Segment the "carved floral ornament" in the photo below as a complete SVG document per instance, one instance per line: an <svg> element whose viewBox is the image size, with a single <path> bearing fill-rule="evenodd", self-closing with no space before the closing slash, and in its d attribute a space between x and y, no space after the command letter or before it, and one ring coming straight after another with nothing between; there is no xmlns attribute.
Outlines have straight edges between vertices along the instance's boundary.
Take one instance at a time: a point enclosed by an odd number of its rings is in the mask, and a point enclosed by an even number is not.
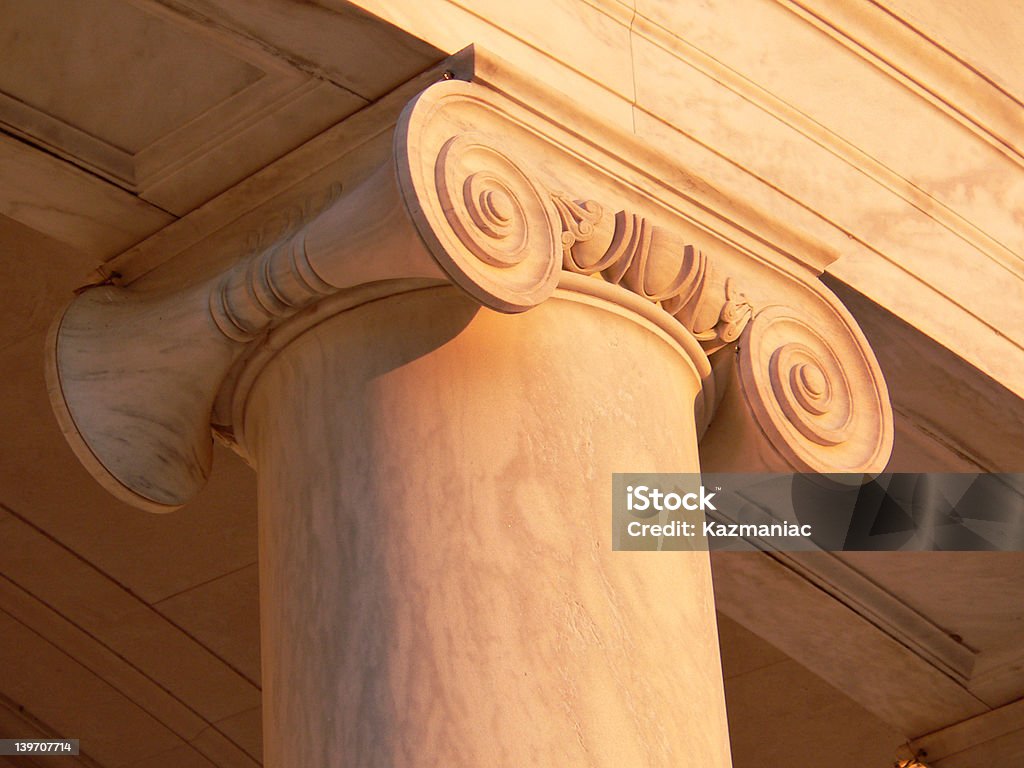
<svg viewBox="0 0 1024 768"><path fill-rule="evenodd" d="M433 85L408 106L396 126L393 156L352 190L333 190L281 229L273 243L257 237L255 250L218 277L172 294L158 295L143 289L144 278L130 287L100 286L79 294L53 329L50 392L65 433L84 464L117 497L148 510L165 511L185 503L205 481L211 462L210 413L230 374L270 330L331 298L384 281L419 279L454 283L485 307L505 313L525 312L549 298L559 284L571 291L596 280L638 297L678 330L712 387L710 355L722 356L739 343L737 387L756 421L790 467L818 471L881 471L891 443L891 424L884 384L868 347L852 322L825 302L828 331L818 331L796 311L777 305L755 308L742 292L742 278L721 274L706 254L665 226L607 201L614 199L615 180L608 179L608 200L588 200L545 185L515 151L506 146L504 126L510 124L497 97L476 84L449 82ZM540 146L538 155L558 157L552 146Z"/></svg>

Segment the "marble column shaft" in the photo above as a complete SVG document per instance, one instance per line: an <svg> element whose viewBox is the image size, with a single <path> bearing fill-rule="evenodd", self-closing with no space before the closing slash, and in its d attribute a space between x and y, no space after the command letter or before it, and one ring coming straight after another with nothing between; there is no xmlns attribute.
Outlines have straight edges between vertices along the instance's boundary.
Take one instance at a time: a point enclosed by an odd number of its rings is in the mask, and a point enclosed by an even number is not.
<svg viewBox="0 0 1024 768"><path fill-rule="evenodd" d="M268 767L379 766L728 766L730 762L709 563L707 552L645 553L611 552L609 506L612 471L695 471L698 467L692 407L701 381L686 355L649 322L607 302L561 291L541 307L520 317L492 313L446 287L411 292L350 309L304 332L269 362L256 379L245 412L246 440L259 472L265 757Z"/></svg>

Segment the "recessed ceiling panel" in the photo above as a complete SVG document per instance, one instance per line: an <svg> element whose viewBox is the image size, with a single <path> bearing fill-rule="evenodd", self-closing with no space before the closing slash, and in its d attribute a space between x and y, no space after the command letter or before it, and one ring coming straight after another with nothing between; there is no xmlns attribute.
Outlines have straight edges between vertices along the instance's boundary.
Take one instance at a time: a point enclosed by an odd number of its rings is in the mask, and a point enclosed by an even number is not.
<svg viewBox="0 0 1024 768"><path fill-rule="evenodd" d="M0 0L0 48L3 52L3 65L0 69L0 91L45 116L75 128L122 151L133 154L265 76L260 69L162 19L116 0Z"/></svg>
<svg viewBox="0 0 1024 768"><path fill-rule="evenodd" d="M212 28L201 20L173 12L158 3L132 3L121 0L0 0L0 128L109 180L178 216L197 206L366 103L364 99L303 72L244 37Z"/></svg>

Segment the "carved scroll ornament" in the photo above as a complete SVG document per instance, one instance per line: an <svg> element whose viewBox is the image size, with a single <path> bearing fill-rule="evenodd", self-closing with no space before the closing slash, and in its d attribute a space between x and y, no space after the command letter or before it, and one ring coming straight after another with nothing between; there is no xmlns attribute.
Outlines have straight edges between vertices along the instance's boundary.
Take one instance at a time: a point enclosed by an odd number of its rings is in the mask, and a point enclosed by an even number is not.
<svg viewBox="0 0 1024 768"><path fill-rule="evenodd" d="M841 357L820 335L755 312L734 279L719 274L700 249L636 213L551 190L494 129L478 130L463 116L441 131L434 120L449 98L471 100L475 110L492 98L482 87L446 82L430 88L408 106L397 125L392 156L356 186L330 192L323 201L258 242L258 248L220 275L170 294L145 289L145 279L129 287L99 286L83 292L67 309L51 332L50 396L69 442L97 479L122 500L156 512L183 505L205 483L212 457L210 416L217 394L235 363L271 329L333 295L381 281L415 279L453 282L485 307L507 313L525 312L550 296L565 273L589 276L625 288L667 312L711 354L740 340L752 371L747 377L758 392L770 392L768 425L780 420L779 439L841 445L853 428L844 399L849 388ZM792 344L776 340L798 328ZM770 344L782 350L761 360Z"/></svg>
<svg viewBox="0 0 1024 768"><path fill-rule="evenodd" d="M746 408L783 460L780 466L797 471L825 473L877 473L883 470L893 446L892 417L887 393L879 368L858 329L839 318L824 331L818 329L790 307L775 305L759 311L745 333L739 348L738 365L741 392Z"/></svg>
<svg viewBox="0 0 1024 768"><path fill-rule="evenodd" d="M709 260L697 246L686 243L666 229L652 225L643 217L622 210L611 216L604 207L595 201L577 201L562 192L553 196L562 224L563 269L585 275L599 275L609 282L620 285L648 300L659 305L692 333L710 354L735 341L752 316L753 308L731 279L726 279L714 313L708 323L708 304L713 302Z"/></svg>
<svg viewBox="0 0 1024 768"><path fill-rule="evenodd" d="M736 278L712 279L713 264L700 249L640 216L622 211L610 215L602 205L557 193L552 195L562 223L563 269L576 274L600 276L658 305L692 333L710 356L735 343L739 356L734 366L720 366L730 373L716 386L734 390L743 403L741 418L750 422L748 431L766 439L760 467L782 471L869 474L883 470L892 448L891 416L884 381L865 340L853 324L832 306L812 321L795 308L772 304L757 311L736 285ZM750 471L742 452L725 449L716 453L737 458L716 463L718 471ZM816 330L813 323L827 323L827 332ZM711 440L728 440L716 434Z"/></svg>

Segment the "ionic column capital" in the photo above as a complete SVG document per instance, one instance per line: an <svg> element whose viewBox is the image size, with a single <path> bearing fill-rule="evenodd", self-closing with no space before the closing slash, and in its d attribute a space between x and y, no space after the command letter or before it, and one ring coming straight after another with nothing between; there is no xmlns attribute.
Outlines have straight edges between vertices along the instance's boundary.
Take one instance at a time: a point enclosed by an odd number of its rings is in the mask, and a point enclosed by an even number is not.
<svg viewBox="0 0 1024 768"><path fill-rule="evenodd" d="M833 472L839 467L881 469L892 437L885 387L867 344L839 303L814 281L784 271L716 232L712 215L705 221L668 206L634 170L627 173L602 153L596 136L586 155L557 127L481 85L450 80L433 85L410 102L395 124L390 152L358 183L333 189L303 225L239 258L216 275L180 280L176 289L147 275L128 286L101 285L80 293L52 330L48 373L53 404L69 441L94 476L123 501L162 512L184 504L204 483L212 462L211 417L219 432L231 434L229 391L241 366L278 326L316 322L326 301L339 310L365 299L444 280L456 284L483 307L505 313L521 313L545 301L559 284L570 291L582 279L598 281L633 302L638 297L677 322L706 387L696 406L698 432L704 432L723 393L730 389L777 454L794 467ZM739 345L738 377L714 372L711 361L728 357Z"/></svg>

